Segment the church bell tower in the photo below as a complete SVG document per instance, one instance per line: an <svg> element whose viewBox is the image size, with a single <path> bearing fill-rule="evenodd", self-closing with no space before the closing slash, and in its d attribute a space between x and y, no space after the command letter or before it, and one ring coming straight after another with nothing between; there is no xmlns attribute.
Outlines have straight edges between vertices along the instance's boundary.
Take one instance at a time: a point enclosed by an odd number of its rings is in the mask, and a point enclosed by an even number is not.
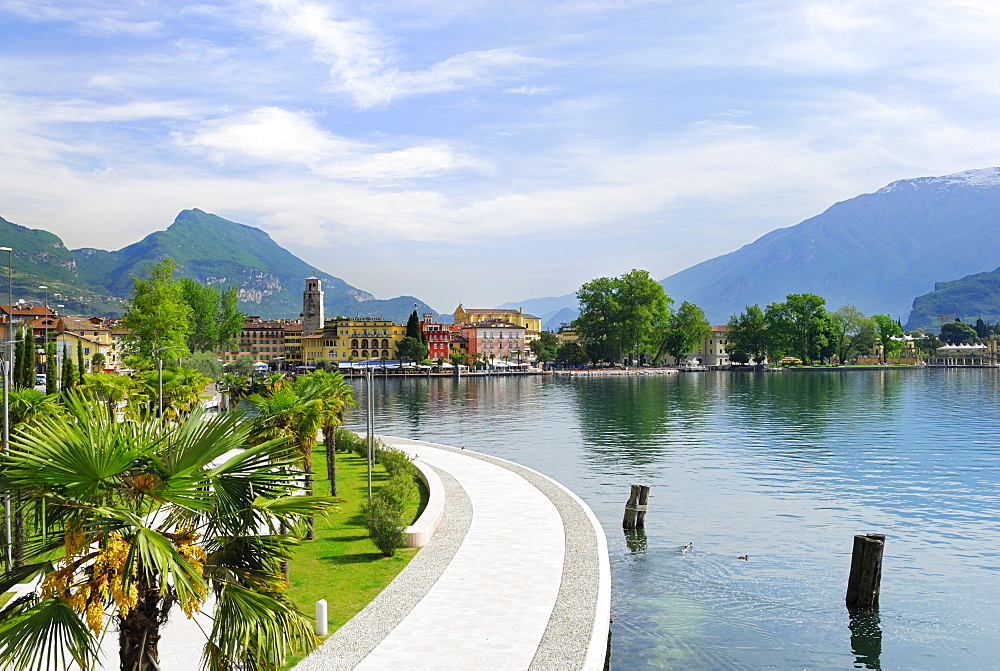
<svg viewBox="0 0 1000 671"><path fill-rule="evenodd" d="M305 290L303 294L303 306L302 313L303 335L312 335L323 329L324 324L323 301L323 292L321 286L321 280L314 276L306 278Z"/></svg>

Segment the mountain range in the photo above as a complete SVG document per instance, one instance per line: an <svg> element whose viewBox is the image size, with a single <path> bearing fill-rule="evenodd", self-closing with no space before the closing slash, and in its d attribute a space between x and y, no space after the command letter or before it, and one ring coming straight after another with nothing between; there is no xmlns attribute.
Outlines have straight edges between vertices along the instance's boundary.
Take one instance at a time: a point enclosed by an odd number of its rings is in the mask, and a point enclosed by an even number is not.
<svg viewBox="0 0 1000 671"><path fill-rule="evenodd" d="M788 293L814 293L826 298L829 310L851 302L867 314L886 314L901 320L913 311L907 326L935 327L938 316L955 312L968 316L982 308L983 316L1000 314L1000 302L981 294L989 284L994 294L1000 294L1000 285L989 283L1000 279L1000 220L1000 168L986 168L943 176L899 180L875 192L837 203L820 214L788 228L777 229L731 253L699 263L660 281L669 297L698 304L713 324L723 323L749 305L781 301ZM518 306L543 318L543 324L574 319L578 307L574 293L564 296L525 300L503 306ZM948 301L942 291L955 298L956 284L952 279L985 272L960 280L965 302L975 294L984 300L978 308Z"/></svg>
<svg viewBox="0 0 1000 671"><path fill-rule="evenodd" d="M178 263L176 275L191 277L208 284L237 286L240 310L267 318L293 318L300 314L305 278L314 274L323 280L325 314L329 316L380 316L400 322L405 321L415 305L420 313L435 313L422 301L409 295L383 301L327 273L319 271L275 243L264 231L194 209L182 211L166 230L154 232L138 242L116 251L86 248L69 251L57 236L47 231L23 227L0 218L0 240L12 249L14 298L45 299L40 285L48 286L49 305L64 304L65 311L93 315L117 315L122 313L134 276L141 276L150 265L168 256Z"/></svg>

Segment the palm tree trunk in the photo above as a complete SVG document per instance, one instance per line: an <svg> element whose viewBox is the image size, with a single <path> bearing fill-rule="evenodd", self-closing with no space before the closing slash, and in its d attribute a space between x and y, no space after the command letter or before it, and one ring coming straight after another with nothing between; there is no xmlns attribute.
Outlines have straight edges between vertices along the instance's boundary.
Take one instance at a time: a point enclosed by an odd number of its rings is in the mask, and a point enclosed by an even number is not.
<svg viewBox="0 0 1000 671"><path fill-rule="evenodd" d="M120 653L120 670L125 671L159 671L158 645L161 625L165 623L172 603L172 599L162 597L154 585L150 585L147 578L139 578L136 583L140 597L137 605L125 618L118 617Z"/></svg>
<svg viewBox="0 0 1000 671"><path fill-rule="evenodd" d="M336 425L323 426L324 440L327 462L327 472L331 496L337 496L336 467Z"/></svg>
<svg viewBox="0 0 1000 671"><path fill-rule="evenodd" d="M25 545L26 539L24 525L24 515L21 506L21 498L19 492L15 491L11 492L12 504L14 511L12 535L13 535L11 553L12 561L15 567L22 567L25 563Z"/></svg>
<svg viewBox="0 0 1000 671"><path fill-rule="evenodd" d="M305 488L307 496L313 496L313 462L310 447L303 450L303 463L305 474ZM307 527L306 531L305 540L315 540L315 532L314 527L315 523L315 519L313 515L309 515L306 520Z"/></svg>

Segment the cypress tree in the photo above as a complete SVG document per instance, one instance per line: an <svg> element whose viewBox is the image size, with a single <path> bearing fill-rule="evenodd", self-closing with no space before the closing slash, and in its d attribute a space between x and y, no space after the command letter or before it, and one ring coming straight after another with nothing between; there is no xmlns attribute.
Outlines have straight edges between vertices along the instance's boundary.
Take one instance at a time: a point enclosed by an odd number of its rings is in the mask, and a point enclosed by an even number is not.
<svg viewBox="0 0 1000 671"><path fill-rule="evenodd" d="M76 381L76 373L74 364L72 358L68 356L68 352L64 352L61 380L61 392L64 394L68 393L75 385Z"/></svg>
<svg viewBox="0 0 1000 671"><path fill-rule="evenodd" d="M48 372L46 376L46 394L52 394L58 392L58 378L57 371L53 368L53 364L57 359L57 351L55 342L51 342L46 344L46 360L48 362Z"/></svg>
<svg viewBox="0 0 1000 671"><path fill-rule="evenodd" d="M21 331L21 336L17 346L19 355L15 367L15 377L14 382L15 386L22 388L29 388L33 387L34 377L34 364L35 360L33 331L30 323L27 323Z"/></svg>
<svg viewBox="0 0 1000 671"><path fill-rule="evenodd" d="M77 358L78 378L79 384L83 384L84 380L83 378L85 371L86 373L84 354L82 340L78 339L77 342Z"/></svg>
<svg viewBox="0 0 1000 671"><path fill-rule="evenodd" d="M406 328L406 337L414 338L420 340L422 337L422 331L420 327L419 320L416 309L414 309L408 320Z"/></svg>

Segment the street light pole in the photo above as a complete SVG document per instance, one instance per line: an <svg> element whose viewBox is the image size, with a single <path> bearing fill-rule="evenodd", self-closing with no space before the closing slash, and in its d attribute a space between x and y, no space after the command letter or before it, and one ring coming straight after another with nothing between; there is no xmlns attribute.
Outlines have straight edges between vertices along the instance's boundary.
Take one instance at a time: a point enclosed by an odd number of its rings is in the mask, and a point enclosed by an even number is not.
<svg viewBox="0 0 1000 671"><path fill-rule="evenodd" d="M4 455L9 452L9 400L10 370L13 357L13 348L11 344L13 340L12 307L12 247L0 247L0 251L8 253L8 304L4 346L2 391L3 411L2 446ZM13 566L12 557L11 530L11 498L9 490L4 495L5 565L8 572Z"/></svg>
<svg viewBox="0 0 1000 671"><path fill-rule="evenodd" d="M45 293L44 308L45 306L44 323L45 328L44 333L44 343L43 350L45 353L46 358L45 369L46 379L49 374L50 363L48 360L48 352L47 348L48 336L48 325L49 321L48 316L48 287L44 285L41 285L37 288L44 290ZM32 349L34 349L34 341L33 343Z"/></svg>

